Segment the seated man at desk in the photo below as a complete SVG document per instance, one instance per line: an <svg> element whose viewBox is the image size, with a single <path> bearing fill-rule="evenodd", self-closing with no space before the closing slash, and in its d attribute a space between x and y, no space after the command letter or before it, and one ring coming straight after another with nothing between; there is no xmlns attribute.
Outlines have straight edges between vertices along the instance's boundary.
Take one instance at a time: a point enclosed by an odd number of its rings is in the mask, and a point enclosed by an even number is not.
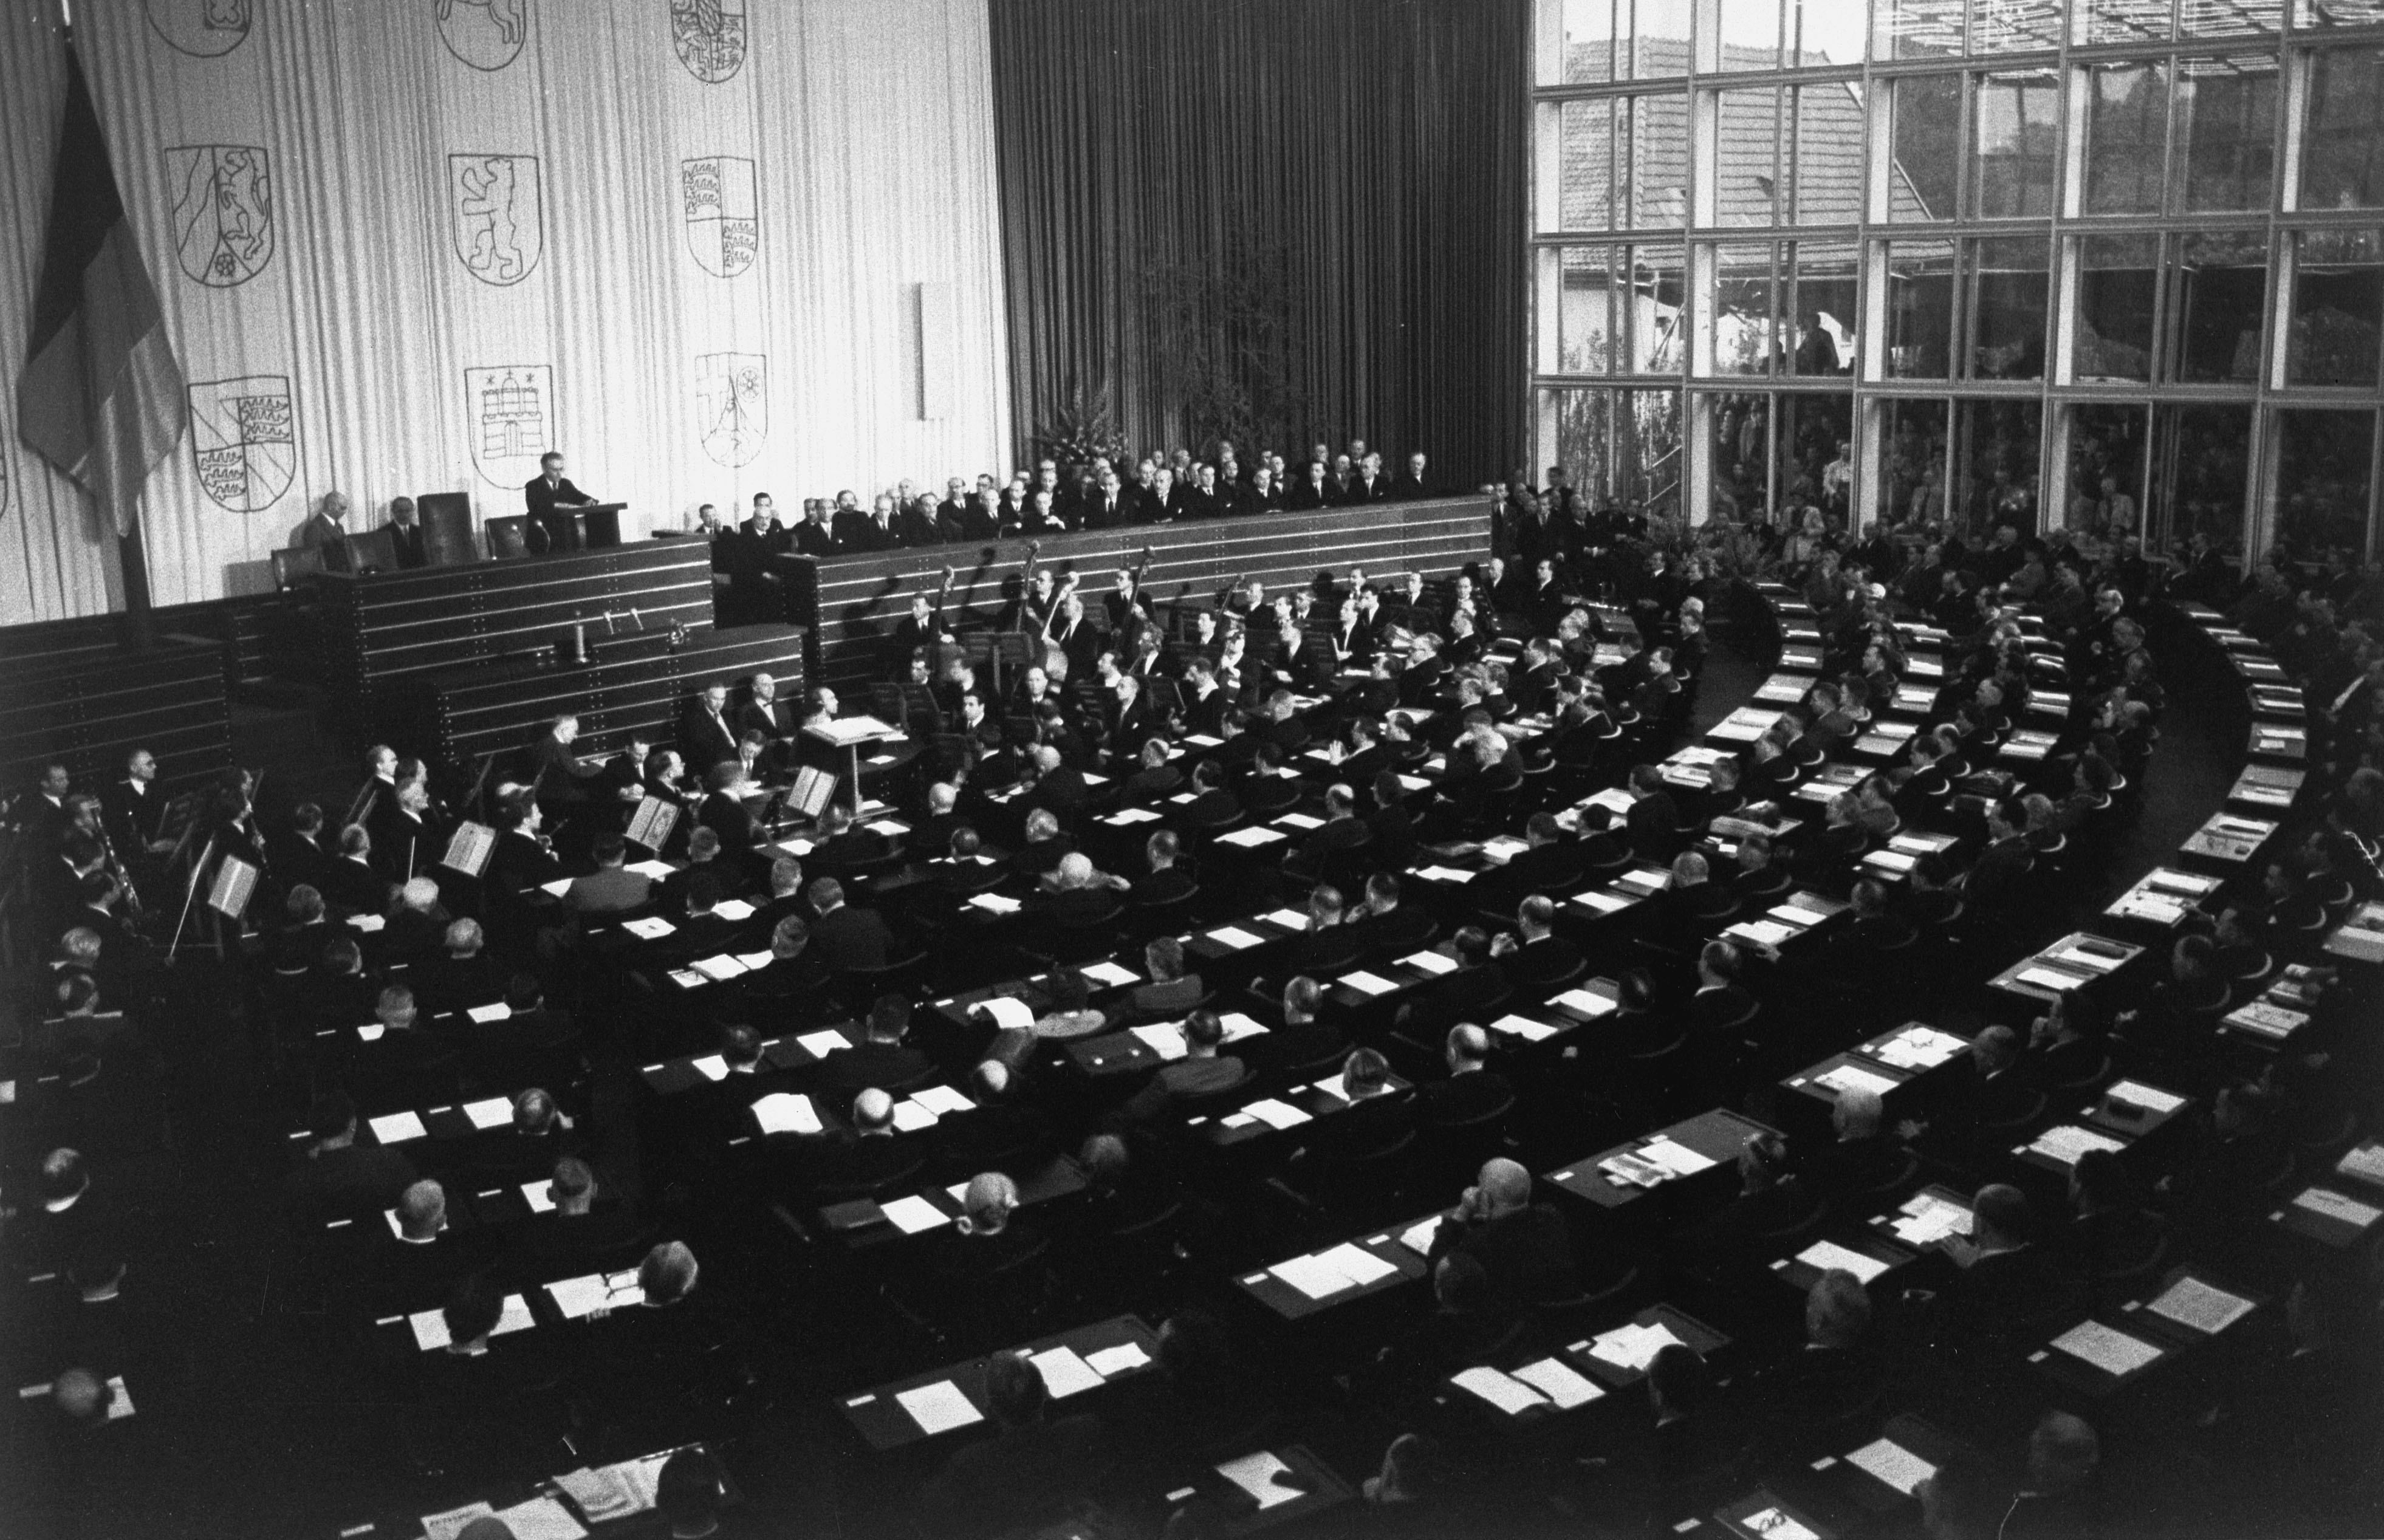
<svg viewBox="0 0 2384 1540"><path fill-rule="evenodd" d="M1430 1253L1432 1260L1460 1250L1479 1261L1504 1298L1520 1303L1570 1298L1581 1292L1573 1265L1570 1235L1563 1217L1550 1207L1532 1203L1532 1175L1520 1162L1500 1156L1484 1163L1476 1180L1435 1229Z"/></svg>
<svg viewBox="0 0 2384 1540"><path fill-rule="evenodd" d="M652 899L654 884L648 875L627 871L627 841L618 834L598 835L591 847L596 871L573 878L563 895L564 905L582 914L612 914L639 908Z"/></svg>
<svg viewBox="0 0 2384 1540"><path fill-rule="evenodd" d="M1249 1073L1240 1058L1218 1052L1225 1036L1221 1017L1214 1011L1196 1010L1186 1019L1182 1030L1186 1046L1186 1057L1162 1066L1148 1085L1126 1103L1120 1115L1125 1123L1154 1123L1166 1114L1171 1105L1183 1099L1217 1093L1243 1082Z"/></svg>
<svg viewBox="0 0 2384 1540"><path fill-rule="evenodd" d="M534 553L569 548L577 544L574 510L593 505L597 500L581 491L564 475L564 455L550 451L540 457L540 475L525 485L524 492L530 522L526 538Z"/></svg>
<svg viewBox="0 0 2384 1540"><path fill-rule="evenodd" d="M1040 1371L1020 1352L1002 1352L989 1360L985 1371L986 1397L996 1436L962 1447L920 1495L918 1515L922 1533L955 1536L988 1536L1024 1531L1038 1521L1061 1516L1100 1480L1111 1463L1108 1434L1099 1421L1088 1414L1049 1419L1049 1391Z"/></svg>

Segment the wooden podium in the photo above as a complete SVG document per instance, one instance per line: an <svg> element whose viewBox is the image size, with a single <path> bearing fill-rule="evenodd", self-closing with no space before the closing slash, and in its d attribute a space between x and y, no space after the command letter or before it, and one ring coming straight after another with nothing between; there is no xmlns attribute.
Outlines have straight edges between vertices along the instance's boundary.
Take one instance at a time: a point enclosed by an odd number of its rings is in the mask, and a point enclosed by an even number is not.
<svg viewBox="0 0 2384 1540"><path fill-rule="evenodd" d="M616 547L621 543L619 515L626 510L627 503L608 503L555 510L558 515L569 515L568 522L562 527L560 541L539 519L530 518L525 530L531 553L543 554L558 552Z"/></svg>

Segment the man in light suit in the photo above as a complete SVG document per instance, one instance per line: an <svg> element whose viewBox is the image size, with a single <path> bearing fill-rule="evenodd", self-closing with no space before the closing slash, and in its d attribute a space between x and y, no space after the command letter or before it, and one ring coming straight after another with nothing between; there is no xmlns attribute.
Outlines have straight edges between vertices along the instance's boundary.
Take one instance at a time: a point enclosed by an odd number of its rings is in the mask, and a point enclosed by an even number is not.
<svg viewBox="0 0 2384 1540"><path fill-rule="evenodd" d="M550 452L540 457L541 474L525 485L525 501L531 523L526 539L534 552L568 548L574 523L570 510L593 504L598 500L581 491L564 475L564 457L558 453Z"/></svg>
<svg viewBox="0 0 2384 1540"><path fill-rule="evenodd" d="M639 908L651 900L653 885L649 876L626 870L627 845L623 836L608 833L598 836L590 850L598 866L595 872L574 878L563 896L564 905L581 913L610 914Z"/></svg>

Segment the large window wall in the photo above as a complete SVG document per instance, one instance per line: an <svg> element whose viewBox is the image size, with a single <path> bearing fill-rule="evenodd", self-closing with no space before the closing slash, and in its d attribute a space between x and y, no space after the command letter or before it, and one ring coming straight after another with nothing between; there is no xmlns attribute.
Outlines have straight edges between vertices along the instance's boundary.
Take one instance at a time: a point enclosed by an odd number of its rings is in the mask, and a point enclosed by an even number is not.
<svg viewBox="0 0 2384 1540"><path fill-rule="evenodd" d="M2131 532L2161 544L2201 533L2229 548L2378 553L2384 384L2384 0L1535 0L1533 222L1534 455L1594 493L1662 515L1925 521L1977 531L2001 521Z"/></svg>

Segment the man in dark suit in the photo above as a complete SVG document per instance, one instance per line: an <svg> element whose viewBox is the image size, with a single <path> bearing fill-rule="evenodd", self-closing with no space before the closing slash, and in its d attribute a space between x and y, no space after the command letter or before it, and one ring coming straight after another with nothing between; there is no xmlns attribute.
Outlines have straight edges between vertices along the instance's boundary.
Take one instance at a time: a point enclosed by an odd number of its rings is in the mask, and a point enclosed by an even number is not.
<svg viewBox="0 0 2384 1540"><path fill-rule="evenodd" d="M848 489L838 491L830 525L835 551L838 553L874 550L875 538L874 523L868 513L860 506L856 493Z"/></svg>
<svg viewBox="0 0 2384 1540"><path fill-rule="evenodd" d="M836 974L860 968L882 968L888 963L894 938L883 917L874 910L853 908L846 904L842 887L835 878L820 877L812 883L806 892L818 917L812 925L812 948L824 966Z"/></svg>
<svg viewBox="0 0 2384 1540"><path fill-rule="evenodd" d="M335 1090L317 1099L310 1116L311 1143L283 1183L291 1205L292 1221L306 1232L337 1218L367 1219L377 1223L379 1211L391 1207L416 1179L416 1170L401 1150L384 1146L356 1146L357 1112L347 1095Z"/></svg>
<svg viewBox="0 0 2384 1540"><path fill-rule="evenodd" d="M1090 529L1111 529L1122 528L1135 521L1136 500L1131 492L1118 478L1113 469L1105 471L1082 505L1084 528Z"/></svg>
<svg viewBox="0 0 2384 1540"><path fill-rule="evenodd" d="M1491 1043L1484 1026L1468 1022L1450 1027L1445 1042L1445 1059L1450 1074L1447 1080L1428 1083L1419 1087L1420 1120L1428 1125L1447 1127L1472 1123L1514 1101L1513 1087L1506 1076L1486 1067Z"/></svg>
<svg viewBox="0 0 2384 1540"><path fill-rule="evenodd" d="M126 759L126 777L102 794L102 818L120 858L131 863L145 855L162 854L172 847L159 838L168 801L153 785L158 770L154 755L145 749L135 749ZM280 874L284 882L305 881L304 877Z"/></svg>
<svg viewBox="0 0 2384 1540"><path fill-rule="evenodd" d="M327 566L332 570L344 571L348 569L348 545L350 531L344 521L349 506L347 498L337 491L326 493L302 528L293 542L297 547L320 550Z"/></svg>
<svg viewBox="0 0 2384 1540"><path fill-rule="evenodd" d="M1625 816L1625 826L1633 853L1644 860L1668 863L1681 845L1679 809L1665 786L1660 771L1651 764L1634 766L1629 776L1633 801Z"/></svg>
<svg viewBox="0 0 2384 1540"><path fill-rule="evenodd" d="M899 1091L921 1084L932 1074L933 1064L924 1052L904 1045L912 1014L911 1003L903 995L888 993L873 1003L865 1026L865 1040L851 1049L830 1052L811 1073L811 1081L825 1092L840 1097L857 1094L869 1087Z"/></svg>
<svg viewBox="0 0 2384 1540"><path fill-rule="evenodd" d="M1430 1254L1432 1260L1460 1250L1479 1261L1502 1297L1512 1304L1574 1298L1579 1292L1569 1232L1562 1215L1548 1207L1531 1203L1532 1177L1521 1163L1502 1157L1491 1160L1479 1170L1476 1186L1470 1187L1435 1229Z"/></svg>
<svg viewBox="0 0 2384 1540"><path fill-rule="evenodd" d="M1546 895L1533 894L1524 899L1517 910L1519 938L1502 935L1493 947L1507 977L1519 992L1542 1000L1558 981L1579 973L1583 957L1573 944L1553 935L1554 903Z"/></svg>
<svg viewBox="0 0 2384 1540"><path fill-rule="evenodd" d="M577 716L566 714L556 717L532 748L530 758L531 784L538 804L556 814L565 814L591 801L605 775L603 765L581 765L571 747L576 740L579 726Z"/></svg>
<svg viewBox="0 0 2384 1540"><path fill-rule="evenodd" d="M1149 1083L1127 1102L1121 1116L1129 1123L1152 1123L1163 1116L1173 1102L1216 1092L1242 1082L1248 1073L1240 1058L1219 1054L1223 1038L1223 1020L1214 1011L1198 1010L1186 1018L1182 1030L1187 1049L1186 1057L1163 1066Z"/></svg>
<svg viewBox="0 0 2384 1540"><path fill-rule="evenodd" d="M416 505L412 499L401 496L393 500L391 505L391 520L387 527L397 565L401 569L421 568L428 565L425 533L416 515Z"/></svg>
<svg viewBox="0 0 2384 1540"><path fill-rule="evenodd" d="M580 490L564 475L564 458L559 453L550 452L540 457L541 474L524 486L526 505L531 520L527 541L535 553L566 548L574 541L574 509L593 504L597 500Z"/></svg>
<svg viewBox="0 0 2384 1540"><path fill-rule="evenodd" d="M2078 1293L2077 1285L2047 1249L2033 1244L2033 1216L2028 1198L2019 1189L2004 1184L1990 1184L1980 1188L1972 1199L1973 1225L1968 1239L1949 1238L1943 1246L1960 1272L1937 1298L1940 1341L1956 1355L1991 1353L2020 1347L2019 1329L2049 1319Z"/></svg>
<svg viewBox="0 0 2384 1540"><path fill-rule="evenodd" d="M689 766L698 775L707 776L716 764L738 760L738 730L727 719L728 689L724 683L708 684L680 718L677 743Z"/></svg>
<svg viewBox="0 0 2384 1540"><path fill-rule="evenodd" d="M1111 1436L1100 1422L1091 1415L1051 1416L1049 1410L1051 1397L1042 1375L1022 1352L1004 1352L989 1361L985 1372L987 1402L996 1431L992 1438L960 1448L919 1494L919 1531L942 1534L989 1534L1029 1532L1040 1522L1064 1515L1073 1501L1088 1492L1112 1461Z"/></svg>
<svg viewBox="0 0 2384 1540"><path fill-rule="evenodd" d="M1359 466L1345 492L1343 502L1351 504L1369 503L1391 500L1393 491L1391 481L1384 471L1379 454L1369 453Z"/></svg>
<svg viewBox="0 0 2384 1540"><path fill-rule="evenodd" d="M1393 496L1399 501L1419 501L1436 496L1427 474L1428 457L1419 451L1408 456L1407 467L1397 478L1393 488Z"/></svg>
<svg viewBox="0 0 2384 1540"><path fill-rule="evenodd" d="M931 494L921 493L898 512L895 528L897 541L904 547L937 544L944 539L936 510L936 503Z"/></svg>

